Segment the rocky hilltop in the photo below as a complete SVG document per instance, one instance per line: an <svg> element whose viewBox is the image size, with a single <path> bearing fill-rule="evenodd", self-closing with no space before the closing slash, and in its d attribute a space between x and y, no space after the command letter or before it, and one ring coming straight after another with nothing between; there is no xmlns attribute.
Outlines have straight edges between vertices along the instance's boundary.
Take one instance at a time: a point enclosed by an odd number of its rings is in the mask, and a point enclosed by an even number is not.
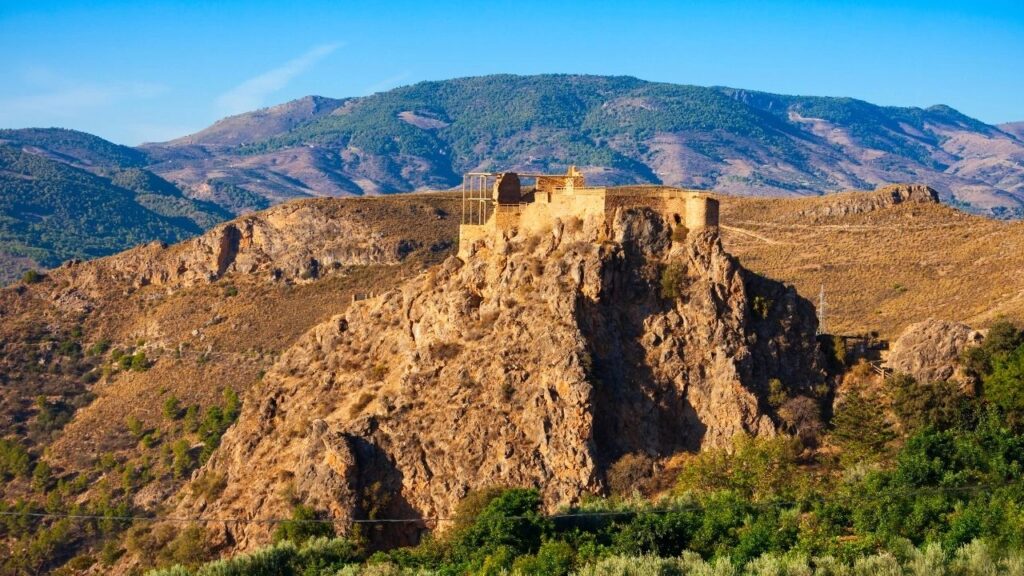
<svg viewBox="0 0 1024 576"><path fill-rule="evenodd" d="M315 199L292 202L215 226L201 237L169 246L153 243L103 259L73 263L0 291L0 436L28 453L29 471L0 484L3 501L68 513L277 517L302 500L339 518L444 516L464 491L498 482L543 485L549 508L615 487L616 471L639 454L654 462L654 477L670 478L690 457L671 455L723 444L736 431L801 430L786 404L818 406L828 415L828 391L820 383L813 335L817 321L805 299L765 275L791 283L804 296L826 289L828 334L878 333L892 341L910 325L934 316L983 329L999 316L1023 319L1024 224L975 217L931 200L928 188L908 186L798 200L721 197L721 243L712 233L673 237L657 216L625 212L608 224L568 221L535 236L496 239L462 261L451 259L459 220L458 194L418 194L362 199ZM183 531L149 521L103 534L97 524L75 523L55 551L28 573L57 569L75 554L96 555L108 541L123 559L149 558ZM271 527L230 525L215 527L222 553L265 543ZM909 340L907 372L935 361L931 343L938 327ZM202 425L224 408L228 390L242 397L239 420L217 421L216 435ZM19 559L33 535L3 543ZM34 532L46 537L60 523L41 519ZM45 463L50 483L32 481L32 469ZM413 534L381 532L394 543Z"/></svg>
<svg viewBox="0 0 1024 576"><path fill-rule="evenodd" d="M239 422L225 435L221 449L193 476L196 483L215 476L227 486L218 498L184 498L177 513L210 517L269 517L285 515L295 498L340 519L447 517L466 492L490 486L538 486L549 509L577 502L587 494L605 491L607 468L627 453L666 458L682 451L727 445L736 434L773 435L781 424L765 400L770 380L779 379L789 396L810 395L823 378L815 335L816 321L812 307L791 288L747 272L722 247L714 230L673 241L670 228L654 211L619 211L611 224L560 220L545 234L490 239L464 262L454 257L376 298L358 303L303 335L247 394ZM240 550L267 543L270 527L259 524L219 525L220 544ZM379 536L392 545L414 535L397 528Z"/></svg>

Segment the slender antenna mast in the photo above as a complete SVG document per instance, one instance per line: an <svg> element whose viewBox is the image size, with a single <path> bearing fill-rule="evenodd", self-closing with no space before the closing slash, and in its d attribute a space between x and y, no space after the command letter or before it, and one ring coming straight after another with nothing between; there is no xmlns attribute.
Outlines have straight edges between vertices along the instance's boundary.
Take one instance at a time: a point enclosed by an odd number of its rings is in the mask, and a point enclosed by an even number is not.
<svg viewBox="0 0 1024 576"><path fill-rule="evenodd" d="M817 333L819 335L824 333L826 314L826 309L827 305L824 288L822 283L819 294L819 300L817 310L818 319L819 321Z"/></svg>

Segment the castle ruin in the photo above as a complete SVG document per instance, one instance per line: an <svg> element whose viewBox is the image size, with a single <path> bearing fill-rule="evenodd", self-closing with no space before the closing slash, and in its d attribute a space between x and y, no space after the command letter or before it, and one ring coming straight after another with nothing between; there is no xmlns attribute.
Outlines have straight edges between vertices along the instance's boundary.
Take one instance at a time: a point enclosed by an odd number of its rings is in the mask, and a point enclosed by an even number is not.
<svg viewBox="0 0 1024 576"><path fill-rule="evenodd" d="M459 230L459 257L470 256L477 241L513 230L538 231L550 226L555 219L577 218L583 220L594 218L610 220L618 209L643 207L658 211L672 227L682 227L687 231L718 227L719 202L702 192L657 185L602 187L587 187L582 173L573 165L564 175L537 174L508 172L501 173L473 172L465 174L462 189L462 220ZM523 180L534 180L533 187L523 187Z"/></svg>

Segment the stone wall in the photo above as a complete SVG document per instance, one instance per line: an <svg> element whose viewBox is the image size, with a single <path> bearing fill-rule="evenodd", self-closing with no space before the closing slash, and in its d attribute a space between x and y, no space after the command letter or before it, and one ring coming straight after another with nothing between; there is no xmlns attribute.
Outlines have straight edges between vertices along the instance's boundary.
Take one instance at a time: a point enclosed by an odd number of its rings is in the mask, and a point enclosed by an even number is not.
<svg viewBox="0 0 1024 576"><path fill-rule="evenodd" d="M459 250L458 257L464 259L471 255L473 245L477 242L485 239L491 235L495 230L493 224L489 223L484 225L468 224L462 224L459 228Z"/></svg>
<svg viewBox="0 0 1024 576"><path fill-rule="evenodd" d="M717 200L703 196L694 196L687 199L685 209L686 216L685 221L686 227L691 230L708 227L717 227L719 223L719 203Z"/></svg>
<svg viewBox="0 0 1024 576"><path fill-rule="evenodd" d="M529 231L539 231L549 227L557 219L562 220L577 219L584 222L599 219L610 220L618 209L649 208L659 213L673 226L681 225L692 231L717 226L719 214L718 201L696 191L658 186L634 186L630 187L539 190L534 194L534 202L514 205L498 205L485 225L461 225L459 256L469 255L473 243L499 231L507 231L519 228Z"/></svg>

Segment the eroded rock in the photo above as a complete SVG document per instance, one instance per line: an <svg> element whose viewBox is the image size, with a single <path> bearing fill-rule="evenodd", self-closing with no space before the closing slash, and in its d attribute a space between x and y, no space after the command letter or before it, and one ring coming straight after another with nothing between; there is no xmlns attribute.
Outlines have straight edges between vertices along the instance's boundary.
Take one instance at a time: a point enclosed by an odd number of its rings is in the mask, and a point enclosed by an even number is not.
<svg viewBox="0 0 1024 576"><path fill-rule="evenodd" d="M665 459L680 451L729 446L735 434L773 435L777 427L763 400L771 378L779 378L793 395L806 394L823 380L812 307L791 288L749 273L724 251L713 229L690 234L684 242L673 242L669 228L654 211L619 211L612 222L588 221L579 226L556 225L539 236L514 235L483 242L465 262L452 258L378 297L353 304L346 313L311 329L247 395L241 417L205 467L228 479L221 498L207 504L205 514L229 517L274 517L288 514L290 493L341 520L359 518L446 518L468 491L491 486L534 486L540 490L550 510L605 490L607 468L625 453L643 453ZM227 527L239 551L267 543L271 530L263 523ZM427 522L383 527L373 532L381 546L414 541ZM666 297L666 269L672 268L672 297ZM181 514L193 513L195 504L184 499Z"/></svg>

